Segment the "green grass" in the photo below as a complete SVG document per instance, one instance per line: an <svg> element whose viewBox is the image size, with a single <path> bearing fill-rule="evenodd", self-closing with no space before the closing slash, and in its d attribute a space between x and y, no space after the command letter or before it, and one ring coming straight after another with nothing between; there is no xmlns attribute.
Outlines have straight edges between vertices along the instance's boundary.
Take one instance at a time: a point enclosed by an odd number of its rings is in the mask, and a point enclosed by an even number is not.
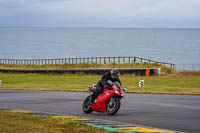
<svg viewBox="0 0 200 133"><path fill-rule="evenodd" d="M8 73L0 73L0 80L2 80L2 84L0 87L0 89L5 89L28 90L47 90L70 91L87 91L88 86L92 85L93 83L96 84L101 77L100 75L89 75L79 74L75 75L69 74L65 74L61 75L57 74L30 74ZM200 95L200 72L195 72L197 73L182 73L172 74L165 76L156 76L148 77L129 75L121 75L120 78L122 82L123 87L127 88L129 92L138 93L142 93L165 94L183 94ZM144 80L145 84L143 88L139 88L138 85L139 80Z"/></svg>
<svg viewBox="0 0 200 133"><path fill-rule="evenodd" d="M107 131L102 129L90 126L80 122L76 122L68 120L56 119L51 118L47 117L35 117L21 113L13 113L5 111L0 111L0 132L3 133L112 133L111 131Z"/></svg>

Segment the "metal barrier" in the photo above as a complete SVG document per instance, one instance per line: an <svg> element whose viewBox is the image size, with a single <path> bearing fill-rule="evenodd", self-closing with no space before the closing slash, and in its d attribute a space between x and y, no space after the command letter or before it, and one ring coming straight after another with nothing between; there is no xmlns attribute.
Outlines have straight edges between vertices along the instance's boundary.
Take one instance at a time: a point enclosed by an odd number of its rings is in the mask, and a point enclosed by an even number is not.
<svg viewBox="0 0 200 133"><path fill-rule="evenodd" d="M89 63L98 64L109 64L113 63L114 64L129 63L133 63L137 62L142 63L156 63L166 65L171 68L174 69L175 69L175 64L171 63L161 62L151 60L139 57L134 57L128 56L130 57L98 57L80 58L68 58L50 59L0 59L0 64L14 64L19 65L37 65L54 64L91 64Z"/></svg>

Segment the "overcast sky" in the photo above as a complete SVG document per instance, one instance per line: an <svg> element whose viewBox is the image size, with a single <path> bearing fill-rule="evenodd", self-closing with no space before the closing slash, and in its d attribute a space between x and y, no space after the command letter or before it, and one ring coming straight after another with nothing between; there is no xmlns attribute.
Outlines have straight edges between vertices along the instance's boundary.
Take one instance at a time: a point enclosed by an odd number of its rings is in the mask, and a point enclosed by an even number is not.
<svg viewBox="0 0 200 133"><path fill-rule="evenodd" d="M169 28L200 28L200 0L0 0L0 26L31 26L74 27L135 27L162 28L160 27Z"/></svg>

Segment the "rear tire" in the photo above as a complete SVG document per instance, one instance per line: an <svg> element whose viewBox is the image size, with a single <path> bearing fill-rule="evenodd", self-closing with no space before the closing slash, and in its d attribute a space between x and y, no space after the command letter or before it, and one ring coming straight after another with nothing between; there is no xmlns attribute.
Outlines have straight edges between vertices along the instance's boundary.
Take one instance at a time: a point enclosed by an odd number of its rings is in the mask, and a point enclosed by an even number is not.
<svg viewBox="0 0 200 133"><path fill-rule="evenodd" d="M119 97L112 97L111 102L110 99L107 103L107 114L110 115L115 115L117 113L120 108L121 102Z"/></svg>
<svg viewBox="0 0 200 133"><path fill-rule="evenodd" d="M82 107L83 112L87 113L91 113L93 111L90 105L90 99L91 95L89 96L87 96L83 102Z"/></svg>

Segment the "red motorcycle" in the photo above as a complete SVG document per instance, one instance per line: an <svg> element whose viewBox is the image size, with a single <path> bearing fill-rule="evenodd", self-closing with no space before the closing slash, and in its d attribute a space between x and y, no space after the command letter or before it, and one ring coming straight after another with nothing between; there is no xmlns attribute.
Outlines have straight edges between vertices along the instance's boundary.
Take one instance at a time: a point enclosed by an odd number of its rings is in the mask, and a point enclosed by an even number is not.
<svg viewBox="0 0 200 133"><path fill-rule="evenodd" d="M86 113L91 113L92 111L105 112L110 115L113 115L117 113L119 109L121 104L120 99L123 98L124 94L124 90L125 92L126 90L125 88L121 88L121 85L117 82L109 82L110 86L105 86L103 89L103 93L100 94L94 101L94 103L91 103L91 95L87 96L82 105L82 110ZM92 85L94 86L89 87L89 93L94 93L94 92L96 89L96 85Z"/></svg>

